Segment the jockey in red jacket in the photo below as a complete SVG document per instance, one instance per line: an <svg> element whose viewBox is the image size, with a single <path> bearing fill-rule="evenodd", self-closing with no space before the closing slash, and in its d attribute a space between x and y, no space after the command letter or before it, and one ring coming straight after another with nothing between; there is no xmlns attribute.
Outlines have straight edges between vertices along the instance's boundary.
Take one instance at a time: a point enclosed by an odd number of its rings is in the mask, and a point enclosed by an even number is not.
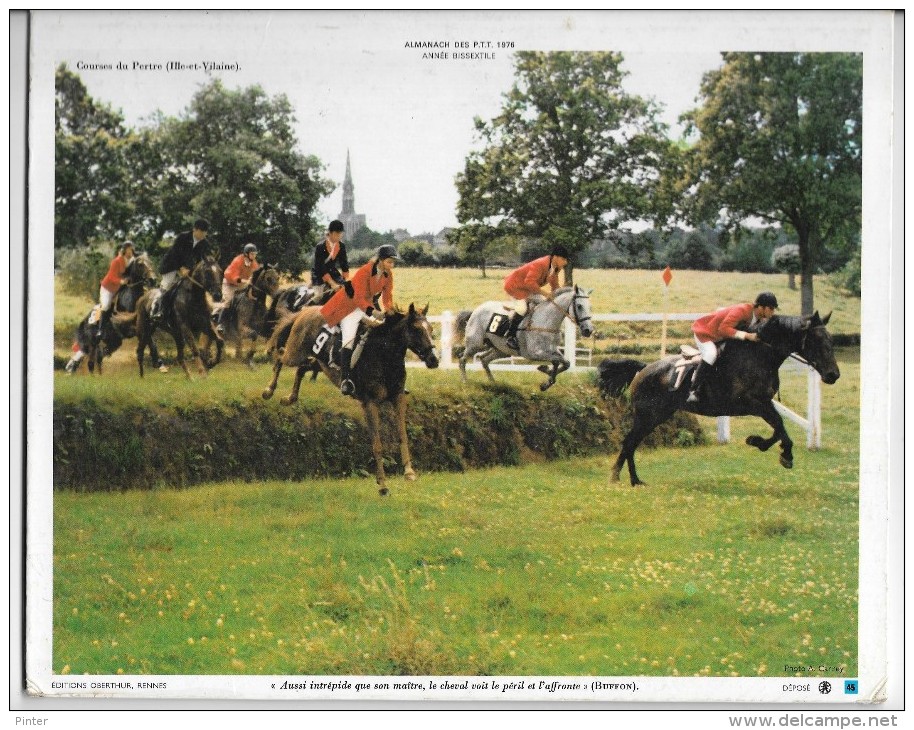
<svg viewBox="0 0 914 730"><path fill-rule="evenodd" d="M518 351L517 329L527 311L530 298L535 297L534 301L543 296L550 296L560 285L559 274L568 263L569 255L565 247L556 244L552 249L550 255L533 260L513 271L504 281L504 289L513 298L520 301L515 306L505 344ZM548 293L543 289L547 284L550 288Z"/></svg>
<svg viewBox="0 0 914 730"><path fill-rule="evenodd" d="M698 402L698 390L707 378L708 372L712 370L718 355L717 343L726 339L758 340L758 334L745 330L759 322L770 318L778 306L776 298L771 292L762 292L757 297L754 304L746 303L734 305L719 310L700 318L693 323L692 329L701 356L701 360L696 370L687 402L693 403Z"/></svg>
<svg viewBox="0 0 914 730"><path fill-rule="evenodd" d="M375 256L357 270L350 280L345 281L343 285L320 310L322 316L329 326L340 325L342 333L341 366L342 370L341 391L344 395L352 395L355 391L354 383L351 379L351 360L354 343L360 321L364 321L370 326L375 326L379 322L368 315L374 306L375 298L380 296L381 308L386 312L393 310L393 274L394 262L399 259L395 247L391 245L382 245Z"/></svg>

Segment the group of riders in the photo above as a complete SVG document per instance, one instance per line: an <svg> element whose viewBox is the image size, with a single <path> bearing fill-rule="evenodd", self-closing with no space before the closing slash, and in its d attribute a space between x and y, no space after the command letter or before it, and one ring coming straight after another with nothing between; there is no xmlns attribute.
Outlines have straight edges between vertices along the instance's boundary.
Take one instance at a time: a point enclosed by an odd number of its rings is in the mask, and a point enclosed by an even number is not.
<svg viewBox="0 0 914 730"><path fill-rule="evenodd" d="M351 396L355 391L350 364L359 326L376 327L393 308L395 262L400 259L394 245L382 244L371 259L351 274L343 238L344 224L336 219L329 224L324 240L315 250L308 303L321 303L320 312L328 328L340 327L341 335L339 366L341 370L341 393ZM756 326L773 315L778 303L772 292L761 292L752 303L740 303L716 311L694 321L692 329L701 358L691 385L688 402L698 402L700 389L713 371L720 343L728 339L757 340ZM508 347L518 351L518 329L530 307L550 298L562 284L564 271L569 261L569 253L563 245L554 245L548 255L533 260L512 271L504 280L504 290L514 300L506 340ZM209 222L202 218L195 221L191 230L179 234L162 259L161 295L155 302L152 316L159 316L163 299L196 264L212 254L207 237ZM125 272L135 254L134 244L127 240L120 248L100 284L97 324L99 336L110 319L118 290L126 283ZM236 293L249 285L260 264L257 260L257 247L249 242L224 271L221 305L216 309L217 329L221 327L221 315ZM67 367L68 372L74 371L82 353L76 352Z"/></svg>

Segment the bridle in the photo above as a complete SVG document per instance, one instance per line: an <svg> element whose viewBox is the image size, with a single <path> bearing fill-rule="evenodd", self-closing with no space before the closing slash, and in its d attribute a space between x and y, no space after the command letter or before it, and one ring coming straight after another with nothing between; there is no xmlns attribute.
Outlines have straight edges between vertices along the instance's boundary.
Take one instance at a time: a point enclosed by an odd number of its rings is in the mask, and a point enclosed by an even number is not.
<svg viewBox="0 0 914 730"><path fill-rule="evenodd" d="M590 297L586 294L582 293L576 287L573 292L570 306L564 309L556 303L553 298L548 298L546 301L561 311L563 315L563 319L570 319L578 328L584 322L592 320L590 315L579 319L576 304L578 299L586 299ZM536 327L523 328L528 331L557 333L561 331L561 322L556 329Z"/></svg>

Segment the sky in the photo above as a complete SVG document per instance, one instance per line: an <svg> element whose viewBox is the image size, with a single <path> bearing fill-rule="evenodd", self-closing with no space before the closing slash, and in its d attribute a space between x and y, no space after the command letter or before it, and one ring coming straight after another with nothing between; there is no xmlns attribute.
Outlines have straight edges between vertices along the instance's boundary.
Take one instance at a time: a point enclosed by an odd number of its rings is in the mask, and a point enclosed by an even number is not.
<svg viewBox="0 0 914 730"><path fill-rule="evenodd" d="M530 22L509 16L450 13L204 13L80 13L44 13L38 27L57 37L54 58L79 74L92 97L122 111L128 124L139 125L157 111L176 116L186 108L193 94L212 78L220 78L228 89L258 84L271 96L285 93L294 108L300 152L316 155L325 165L325 175L339 186L319 204L321 220L328 222L340 214L347 151L351 160L356 212L365 214L369 228L382 232L405 227L412 235L457 225L455 179L475 142L473 122L475 115L487 120L497 115L514 79L512 49L551 50L558 33L566 50L618 49L605 45L603 34L592 35L589 20L608 16L532 14ZM648 50L642 45L624 50L627 91L656 99L667 109L663 120L674 126L680 113L694 105L702 74L720 64L719 50ZM449 53L448 59L423 59L426 51ZM421 42L447 43L446 47L427 49L414 47ZM456 52L490 54L478 58L454 59ZM170 60L198 69L168 70ZM217 64L216 71L203 69L205 63Z"/></svg>

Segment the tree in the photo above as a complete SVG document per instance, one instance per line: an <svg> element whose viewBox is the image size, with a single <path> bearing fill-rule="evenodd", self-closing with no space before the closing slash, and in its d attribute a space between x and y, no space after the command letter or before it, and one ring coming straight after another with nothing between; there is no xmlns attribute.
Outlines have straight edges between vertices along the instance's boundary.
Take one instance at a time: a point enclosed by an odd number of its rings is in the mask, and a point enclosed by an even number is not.
<svg viewBox="0 0 914 730"><path fill-rule="evenodd" d="M777 270L788 273L788 287L792 290L796 290L795 275L800 272L800 267L801 263L799 246L795 244L786 244L777 248L772 252L771 261L772 264Z"/></svg>
<svg viewBox="0 0 914 730"><path fill-rule="evenodd" d="M70 71L64 63L55 72L55 248L71 248L83 246L98 238L121 239L128 233L135 208L132 199L135 183L130 171L130 149L134 142L119 113L92 99L78 75Z"/></svg>
<svg viewBox="0 0 914 730"><path fill-rule="evenodd" d="M519 249L519 241L512 235L496 227L478 223L472 223L452 230L447 233L447 241L458 250L464 262L471 265L479 265L483 279L487 277L486 266L501 256L515 256Z"/></svg>
<svg viewBox="0 0 914 730"><path fill-rule="evenodd" d="M165 164L157 182L162 213L160 232L184 230L196 216L203 216L211 222L211 237L220 247L224 263L239 252L245 242L257 244L261 260L278 263L285 270L296 272L306 269L320 229L313 214L320 198L332 191L332 184L320 176L324 168L317 158L297 152L293 129L295 121L290 103L283 94L270 99L258 85L235 91L226 90L217 79L197 91L186 111L179 118L163 120L160 142Z"/></svg>
<svg viewBox="0 0 914 730"><path fill-rule="evenodd" d="M680 189L687 192L686 217L695 223L720 218L729 228L753 217L795 231L800 253L802 313L811 314L814 308L813 276L828 246L850 250L861 225L862 154L862 56L848 53L724 53L722 67L705 75L700 89L702 105L682 117L688 123L687 134L698 132L698 141L686 154Z"/></svg>
<svg viewBox="0 0 914 730"><path fill-rule="evenodd" d="M518 52L514 86L505 96L501 114L487 122L476 118L476 130L483 149L471 152L455 182L459 195L457 219L464 226L487 226L516 237L541 239L547 247L560 242L573 253L586 249L592 241L627 221L665 215L653 193L657 190L669 145L654 104L623 91L622 54L605 52Z"/></svg>

